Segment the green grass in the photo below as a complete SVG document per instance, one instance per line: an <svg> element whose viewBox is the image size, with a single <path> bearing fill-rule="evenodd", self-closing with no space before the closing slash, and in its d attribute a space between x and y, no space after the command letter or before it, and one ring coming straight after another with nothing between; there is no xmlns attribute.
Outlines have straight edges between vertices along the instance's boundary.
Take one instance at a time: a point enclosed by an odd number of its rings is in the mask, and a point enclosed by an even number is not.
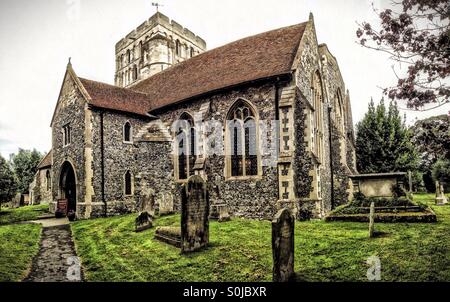
<svg viewBox="0 0 450 302"><path fill-rule="evenodd" d="M41 225L29 224L23 224L19 225L8 225L0 226L0 282L11 281L19 281L23 279L31 266L32 260L34 256L37 252L39 247L39 242L41 229Z"/></svg>
<svg viewBox="0 0 450 302"><path fill-rule="evenodd" d="M271 225L268 221L237 219L222 224L215 222L210 222L210 245L206 250L188 255L180 255L179 249L153 239L155 228L141 233L134 233L134 215L76 222L72 226L78 253L81 256L87 279L91 281L270 281L272 270ZM376 238L368 239L368 224L361 223L312 221L296 223L295 246L295 268L301 280L310 281L367 281L366 275L368 267L366 261L369 256L378 256L381 260L381 281L450 281L450 206L438 207L434 206L433 195L419 195L415 199L432 206L438 217L438 222L434 224L407 223L383 224L376 224L376 230L385 234ZM155 221L156 226L170 226L179 225L179 215L168 216Z"/></svg>
<svg viewBox="0 0 450 302"><path fill-rule="evenodd" d="M12 209L8 208L2 208L0 212L0 225L10 224L22 221L27 221L36 219L39 216L48 212L48 205L36 205L32 206L26 206Z"/></svg>

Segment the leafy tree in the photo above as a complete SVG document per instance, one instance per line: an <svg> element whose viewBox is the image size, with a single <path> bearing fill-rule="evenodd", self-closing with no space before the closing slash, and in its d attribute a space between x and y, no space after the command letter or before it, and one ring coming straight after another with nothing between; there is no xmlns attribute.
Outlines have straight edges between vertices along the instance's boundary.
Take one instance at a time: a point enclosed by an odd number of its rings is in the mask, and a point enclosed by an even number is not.
<svg viewBox="0 0 450 302"><path fill-rule="evenodd" d="M357 125L356 151L357 157L357 169L362 173L376 173L400 171L416 171L418 164L418 155L411 141L411 133L400 116L399 111L395 102L390 102L389 106L387 109L383 100L375 107L373 100L369 104L368 111L362 120Z"/></svg>
<svg viewBox="0 0 450 302"><path fill-rule="evenodd" d="M450 53L449 49L450 41L450 5L448 0L391 0L391 7L380 11L375 10L380 19L380 28L374 28L370 23L366 22L359 24L356 34L362 46L389 54L391 59L400 64L407 66L407 73L402 76L397 76L398 80L397 85L383 90L392 99L406 101L408 108L419 109L428 104L433 104L437 107L450 102L450 87L448 79L450 75Z"/></svg>
<svg viewBox="0 0 450 302"><path fill-rule="evenodd" d="M445 185L448 189L450 186L450 159L440 159L433 165L432 169L433 181L438 181Z"/></svg>
<svg viewBox="0 0 450 302"><path fill-rule="evenodd" d="M34 149L32 150L34 151L19 149L18 154L12 154L11 159L12 163L14 172L17 178L18 184L18 191L21 193L27 193L29 188L30 183L32 182L35 175L37 171L37 167L39 163L42 159L43 155Z"/></svg>
<svg viewBox="0 0 450 302"><path fill-rule="evenodd" d="M13 172L8 162L0 155L0 211L2 203L10 201L15 195L17 186L15 177Z"/></svg>

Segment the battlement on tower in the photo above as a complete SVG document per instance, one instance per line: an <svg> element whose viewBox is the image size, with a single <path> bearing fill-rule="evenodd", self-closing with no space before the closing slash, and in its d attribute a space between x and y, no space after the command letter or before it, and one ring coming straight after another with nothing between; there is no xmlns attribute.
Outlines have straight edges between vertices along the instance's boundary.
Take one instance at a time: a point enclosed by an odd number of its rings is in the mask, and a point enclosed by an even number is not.
<svg viewBox="0 0 450 302"><path fill-rule="evenodd" d="M158 25L164 26L171 30L175 33L186 38L204 50L206 50L207 45L205 41L200 37L187 28L184 27L175 21L170 19L170 18L159 12L151 17L125 36L124 38L117 42L115 47L116 53L127 47L127 46L133 42L133 39L137 39L148 32L151 29Z"/></svg>

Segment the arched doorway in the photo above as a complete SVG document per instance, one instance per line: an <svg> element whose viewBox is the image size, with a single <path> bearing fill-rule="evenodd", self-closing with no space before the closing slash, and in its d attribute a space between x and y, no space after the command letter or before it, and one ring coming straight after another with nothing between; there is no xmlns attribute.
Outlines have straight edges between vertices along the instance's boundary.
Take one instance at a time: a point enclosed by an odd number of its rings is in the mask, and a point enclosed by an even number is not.
<svg viewBox="0 0 450 302"><path fill-rule="evenodd" d="M59 183L61 199L67 199L68 203L68 206L67 210L76 212L76 181L74 169L70 163L66 161L62 166L60 177L60 183Z"/></svg>

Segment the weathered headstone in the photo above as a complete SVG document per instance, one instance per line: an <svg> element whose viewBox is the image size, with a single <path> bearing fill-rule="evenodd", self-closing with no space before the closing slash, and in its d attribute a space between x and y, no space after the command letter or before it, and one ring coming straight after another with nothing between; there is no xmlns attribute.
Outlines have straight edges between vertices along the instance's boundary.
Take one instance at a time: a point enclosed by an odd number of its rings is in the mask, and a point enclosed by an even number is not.
<svg viewBox="0 0 450 302"><path fill-rule="evenodd" d="M196 251L208 245L209 239L209 222L208 218L209 214L209 197L207 187L205 182L201 176L195 175L189 178L187 183L181 188L181 205L182 209L181 218L181 252L183 253Z"/></svg>
<svg viewBox="0 0 450 302"><path fill-rule="evenodd" d="M229 216L228 208L226 204L220 203L222 204L214 204L210 206L210 212L209 219L212 220L216 220L219 222L223 222L230 221L231 219L230 214Z"/></svg>
<svg viewBox="0 0 450 302"><path fill-rule="evenodd" d="M173 195L170 193L161 193L159 196L159 214L162 215L166 215L173 214L174 212L174 204Z"/></svg>
<svg viewBox="0 0 450 302"><path fill-rule="evenodd" d="M153 190L149 189L150 190L145 190L142 195L142 199L139 211L142 212L147 212L152 216L154 216L155 200L155 194Z"/></svg>
<svg viewBox="0 0 450 302"><path fill-rule="evenodd" d="M436 205L444 205L448 203L448 200L444 192L443 184L438 181L436 181L436 200L435 198Z"/></svg>
<svg viewBox="0 0 450 302"><path fill-rule="evenodd" d="M137 232L141 232L148 229L152 228L153 224L153 216L149 213L146 211L142 212L141 212L135 221L135 231Z"/></svg>
<svg viewBox="0 0 450 302"><path fill-rule="evenodd" d="M275 216L272 222L272 240L273 262L273 282L286 282L291 281L294 277L294 234L295 218L289 209L285 208L279 211Z"/></svg>
<svg viewBox="0 0 450 302"><path fill-rule="evenodd" d="M369 221L369 238L375 237L374 236L374 228L375 204L373 201L370 206Z"/></svg>

